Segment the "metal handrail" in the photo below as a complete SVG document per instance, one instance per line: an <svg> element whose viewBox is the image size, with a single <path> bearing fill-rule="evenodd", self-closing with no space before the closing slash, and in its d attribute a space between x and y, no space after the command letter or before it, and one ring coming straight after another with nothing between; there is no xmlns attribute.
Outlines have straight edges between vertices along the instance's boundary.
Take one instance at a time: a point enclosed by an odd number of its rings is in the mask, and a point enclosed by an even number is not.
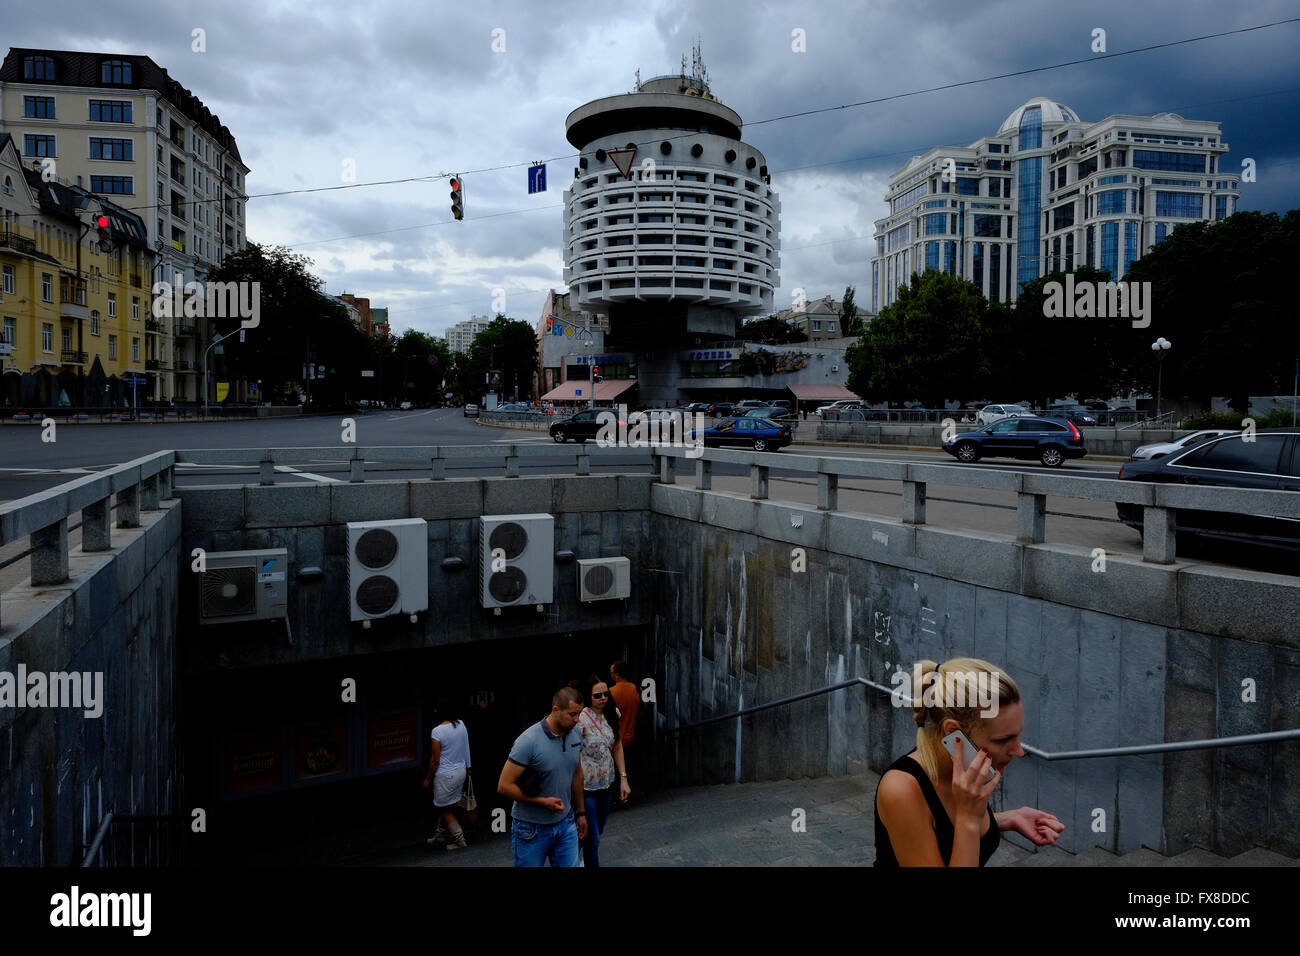
<svg viewBox="0 0 1300 956"><path fill-rule="evenodd" d="M115 815L111 812L105 816L86 850L80 866L84 868L94 866L93 859L101 850L103 842L109 831Z"/></svg>
<svg viewBox="0 0 1300 956"><path fill-rule="evenodd" d="M1300 739L1300 728L1220 738L1167 742L1155 744L1070 751L1048 752L1022 742L1021 747L1028 753L1042 760L1084 759L1215 748L1294 739ZM665 731L667 735L679 734L712 724L734 719L858 685L869 687L906 701L908 705L914 703L911 697L899 693L897 688L885 686L860 677L770 702Z"/></svg>

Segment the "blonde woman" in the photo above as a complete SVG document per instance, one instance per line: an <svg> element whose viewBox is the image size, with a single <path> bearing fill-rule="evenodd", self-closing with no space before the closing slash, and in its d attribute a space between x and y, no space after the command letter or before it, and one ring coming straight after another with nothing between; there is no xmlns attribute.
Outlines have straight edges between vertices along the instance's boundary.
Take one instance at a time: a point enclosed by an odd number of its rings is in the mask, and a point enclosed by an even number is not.
<svg viewBox="0 0 1300 956"><path fill-rule="evenodd" d="M877 867L924 866L984 866L998 848L1001 830L1015 830L1039 845L1053 844L1065 827L1053 814L1027 807L995 814L987 804L1012 759L1026 755L1018 740L1025 722L1019 689L1008 675L984 660L957 657L940 665L928 660L919 662L913 670L913 716L917 726L917 747L894 762L882 776L876 793L875 842ZM954 759L943 746L942 739L960 729L977 749L972 753L958 741Z"/></svg>

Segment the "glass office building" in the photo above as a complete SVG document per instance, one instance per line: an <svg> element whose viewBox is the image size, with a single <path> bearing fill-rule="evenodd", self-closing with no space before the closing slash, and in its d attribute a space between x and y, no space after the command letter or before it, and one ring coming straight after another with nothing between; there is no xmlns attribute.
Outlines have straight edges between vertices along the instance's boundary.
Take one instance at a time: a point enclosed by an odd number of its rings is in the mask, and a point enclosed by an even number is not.
<svg viewBox="0 0 1300 956"><path fill-rule="evenodd" d="M1171 112L1147 116L1114 115L1090 124L1060 102L1037 96L1011 113L996 133L965 147L937 147L913 159L892 177L886 199L890 214L875 223L876 250L872 260L872 312L891 304L912 273L934 268L975 282L990 301L1014 301L1021 284L1052 272L1090 265L1109 270L1113 280L1121 280L1135 260L1182 222L1223 219L1234 212L1239 195L1237 175L1223 162L1228 149L1217 122L1185 119Z"/></svg>

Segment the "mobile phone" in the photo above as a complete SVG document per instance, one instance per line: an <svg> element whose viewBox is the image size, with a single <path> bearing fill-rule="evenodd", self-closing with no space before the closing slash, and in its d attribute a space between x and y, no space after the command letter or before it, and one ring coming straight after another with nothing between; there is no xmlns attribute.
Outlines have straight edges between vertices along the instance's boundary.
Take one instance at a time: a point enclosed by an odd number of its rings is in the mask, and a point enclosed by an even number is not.
<svg viewBox="0 0 1300 956"><path fill-rule="evenodd" d="M952 758L955 765L957 763L956 742L959 738L963 743L963 760L968 768L981 749L974 745L961 731L957 730L942 739L942 743ZM991 763L987 770L987 775L983 782L986 783L994 777L995 771Z"/></svg>

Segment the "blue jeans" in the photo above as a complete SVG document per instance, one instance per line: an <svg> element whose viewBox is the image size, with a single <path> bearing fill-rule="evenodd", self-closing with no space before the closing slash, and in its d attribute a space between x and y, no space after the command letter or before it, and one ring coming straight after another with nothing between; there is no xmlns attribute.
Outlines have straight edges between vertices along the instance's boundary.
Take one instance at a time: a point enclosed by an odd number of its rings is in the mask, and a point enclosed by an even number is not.
<svg viewBox="0 0 1300 956"><path fill-rule="evenodd" d="M601 790L585 791L585 805L588 823L587 836L581 843L585 867L599 867L598 850L600 839L610 810L613 794L612 787Z"/></svg>
<svg viewBox="0 0 1300 956"><path fill-rule="evenodd" d="M542 867L549 858L552 867L578 867L578 844L576 823L571 812L566 818L554 824L541 824L512 819L511 844L515 867Z"/></svg>

